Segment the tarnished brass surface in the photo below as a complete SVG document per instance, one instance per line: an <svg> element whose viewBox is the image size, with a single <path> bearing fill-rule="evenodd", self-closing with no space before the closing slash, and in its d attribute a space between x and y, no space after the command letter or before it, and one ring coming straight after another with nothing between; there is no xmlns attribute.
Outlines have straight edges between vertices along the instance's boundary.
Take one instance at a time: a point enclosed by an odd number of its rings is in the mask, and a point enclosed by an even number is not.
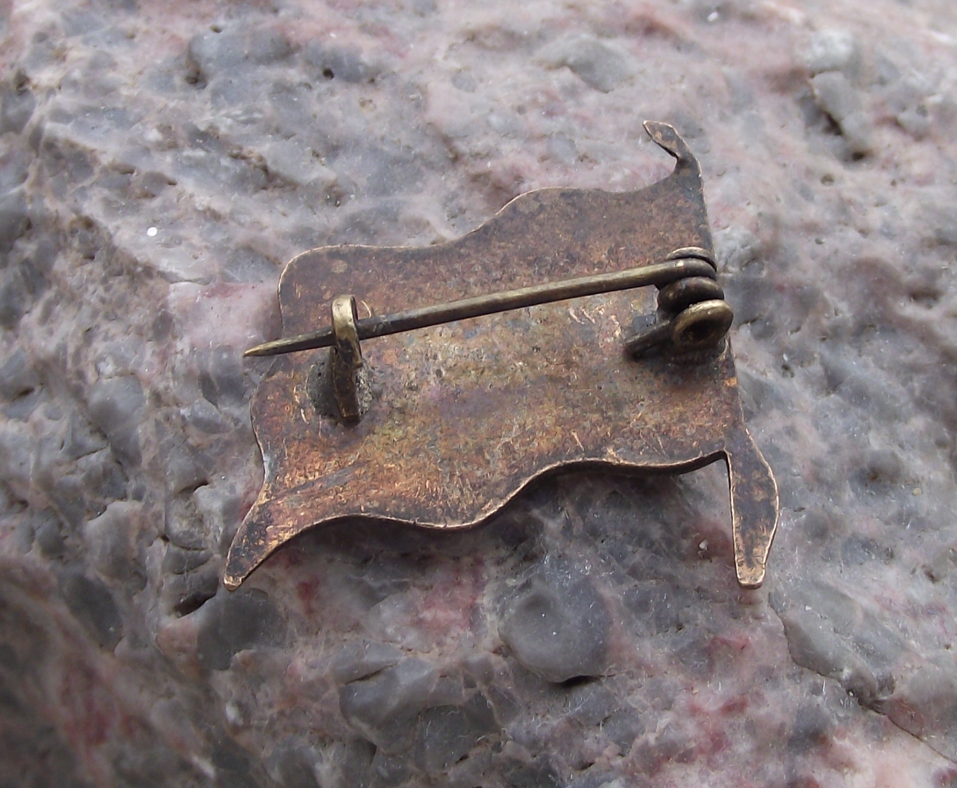
<svg viewBox="0 0 957 788"><path fill-rule="evenodd" d="M635 320L656 310L652 292L632 291L603 294L457 322L381 339L362 345L372 399L358 423L348 424L323 403L313 381L328 372L325 349L278 357L251 403L252 420L264 456L265 478L260 495L237 532L227 559L224 583L233 590L272 552L307 528L355 517L397 521L432 528L464 528L486 521L533 479L561 468L596 466L622 471L685 471L725 458L729 467L736 574L742 587L760 586L777 520L777 489L770 470L745 429L730 344L685 356L654 354L633 358L623 348ZM290 261L279 283L284 335L308 334L324 323L328 303L342 293L356 293L362 319L372 303L380 312L394 312L550 282L649 265L688 255L688 247L713 255L698 164L674 128L649 122L650 137L678 160L671 176L636 193L611 193L595 190L548 189L519 196L485 224L457 241L425 248L328 247L309 251Z"/></svg>

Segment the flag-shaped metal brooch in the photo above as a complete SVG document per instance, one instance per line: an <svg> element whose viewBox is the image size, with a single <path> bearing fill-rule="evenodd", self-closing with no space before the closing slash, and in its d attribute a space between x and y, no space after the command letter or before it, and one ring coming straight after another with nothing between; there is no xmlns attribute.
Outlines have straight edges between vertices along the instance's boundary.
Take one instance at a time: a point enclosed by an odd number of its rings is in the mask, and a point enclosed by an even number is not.
<svg viewBox="0 0 957 788"><path fill-rule="evenodd" d="M574 468L603 468L615 473L684 472L724 459L729 473L735 570L741 587L760 586L778 518L778 489L769 467L746 429L728 333L733 315L719 284L698 162L672 126L647 121L645 131L678 162L670 176L640 191L623 193L577 189L543 189L518 196L481 227L454 241L424 248L326 247L305 252L288 263L278 286L284 338L248 350L247 355L278 355L251 402L251 419L262 451L265 478L260 494L235 535L226 562L224 585L234 590L274 551L307 529L355 518L436 529L462 529L486 522L536 478Z"/></svg>

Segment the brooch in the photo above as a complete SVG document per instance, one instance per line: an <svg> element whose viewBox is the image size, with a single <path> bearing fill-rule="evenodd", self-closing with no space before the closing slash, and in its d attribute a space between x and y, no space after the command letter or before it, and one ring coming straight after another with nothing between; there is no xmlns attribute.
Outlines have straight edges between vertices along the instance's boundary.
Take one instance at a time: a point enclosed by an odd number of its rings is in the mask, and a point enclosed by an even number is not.
<svg viewBox="0 0 957 788"><path fill-rule="evenodd" d="M672 126L646 121L650 138L677 160L670 176L640 191L621 193L579 189L545 189L520 195L479 228L454 241L424 248L326 247L306 251L287 264L279 284L284 338L247 350L246 356L278 355L251 402L251 420L262 452L265 476L261 492L233 538L223 575L226 588L235 589L275 550L307 529L355 517L439 529L465 528L484 523L538 476L588 466L619 472L685 472L722 459L728 466L736 579L743 588L760 586L778 519L778 495L774 475L746 429L728 333L734 315L719 284L698 161Z"/></svg>

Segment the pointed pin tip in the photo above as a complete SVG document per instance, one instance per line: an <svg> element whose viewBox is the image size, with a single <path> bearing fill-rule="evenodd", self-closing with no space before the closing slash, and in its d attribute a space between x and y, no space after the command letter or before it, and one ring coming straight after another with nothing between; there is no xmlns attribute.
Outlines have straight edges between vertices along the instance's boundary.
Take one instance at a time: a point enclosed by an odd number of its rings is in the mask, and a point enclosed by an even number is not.
<svg viewBox="0 0 957 788"><path fill-rule="evenodd" d="M268 342L250 348L244 351L243 357L261 357L273 355L275 351L273 350L274 342Z"/></svg>

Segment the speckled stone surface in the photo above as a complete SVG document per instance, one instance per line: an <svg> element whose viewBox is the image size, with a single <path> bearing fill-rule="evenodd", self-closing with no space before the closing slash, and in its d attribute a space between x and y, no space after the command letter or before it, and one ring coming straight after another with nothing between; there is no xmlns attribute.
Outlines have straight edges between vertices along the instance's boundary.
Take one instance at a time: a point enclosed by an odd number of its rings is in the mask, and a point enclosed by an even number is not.
<svg viewBox="0 0 957 788"><path fill-rule="evenodd" d="M750 0L650 2L183 2L9 2L0 5L0 786L407 786L621 788L633 786L957 786L957 395L957 10L948 0L795 2ZM764 588L742 593L734 582L726 482L719 467L676 478L630 480L584 473L541 483L485 529L450 536L362 526L314 532L273 557L235 594L220 585L224 551L263 479L247 403L269 362L242 362L242 349L279 333L276 286L283 263L301 250L328 243L430 244L466 233L520 192L549 185L634 190L663 177L672 165L640 132L646 117L676 124L700 158L726 293L736 312L733 340L751 428L779 478L783 513Z"/></svg>

